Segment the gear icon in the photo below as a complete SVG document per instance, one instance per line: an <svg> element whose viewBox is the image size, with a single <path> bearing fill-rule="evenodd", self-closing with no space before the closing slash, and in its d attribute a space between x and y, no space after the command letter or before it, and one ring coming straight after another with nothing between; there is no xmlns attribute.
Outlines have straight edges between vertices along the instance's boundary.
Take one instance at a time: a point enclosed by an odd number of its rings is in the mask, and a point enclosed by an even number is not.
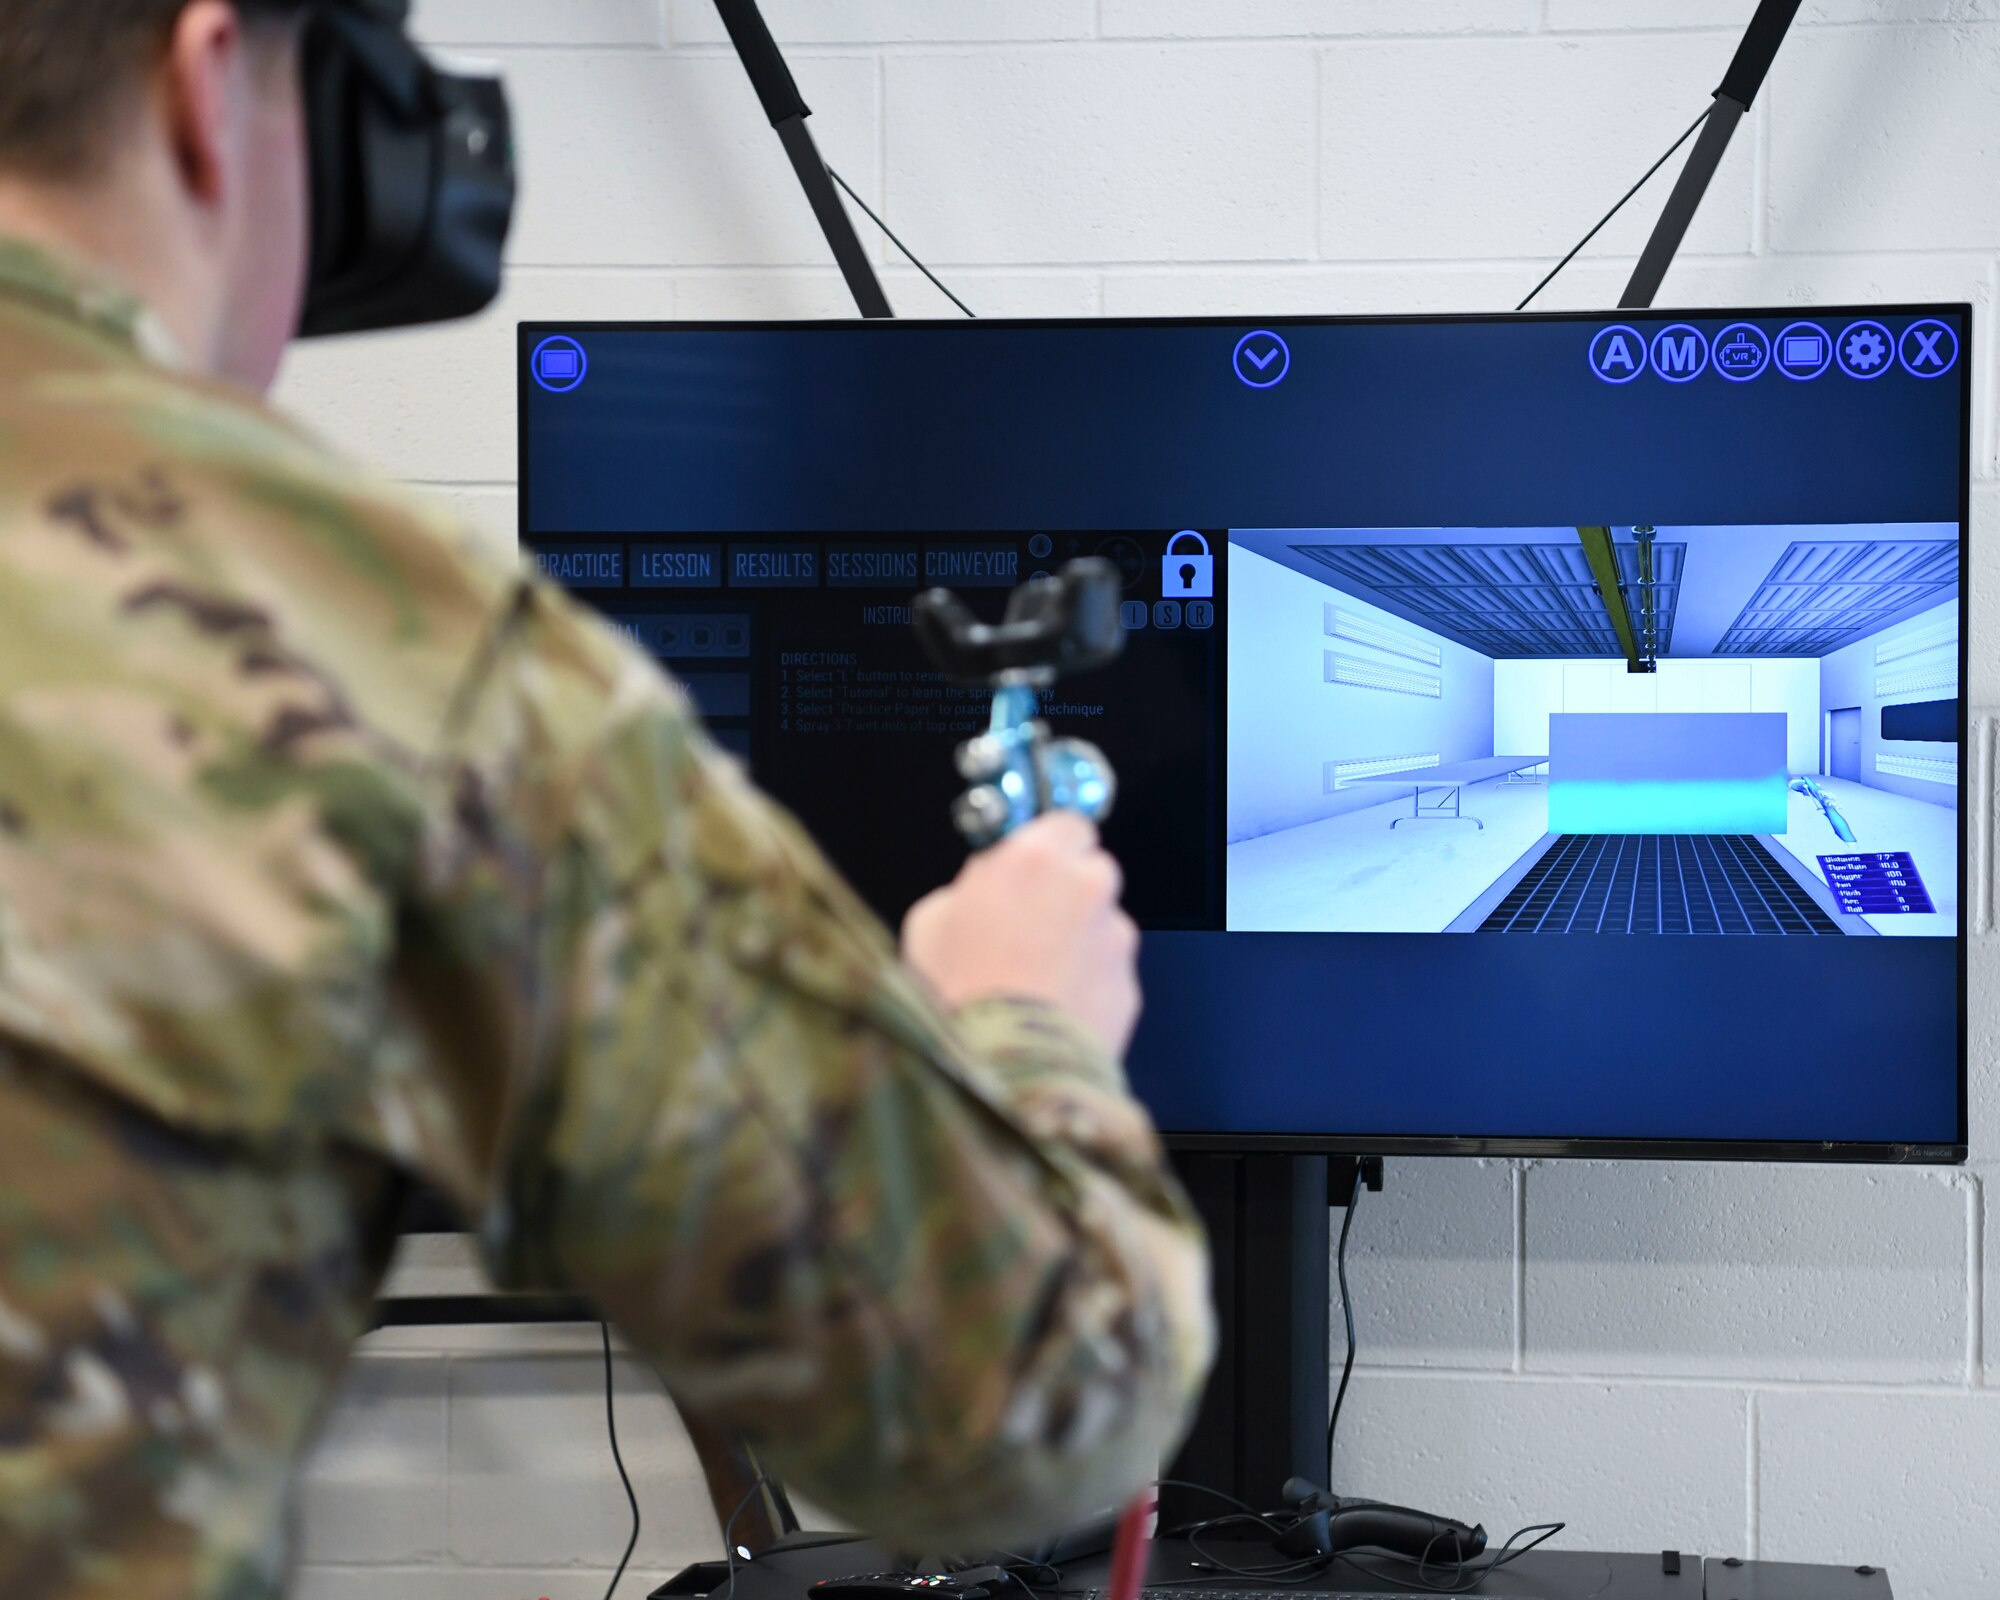
<svg viewBox="0 0 2000 1600"><path fill-rule="evenodd" d="M1843 354L1847 365L1859 371L1868 372L1884 364L1888 356L1888 345L1883 336L1874 328L1863 326L1852 331L1843 343Z"/></svg>

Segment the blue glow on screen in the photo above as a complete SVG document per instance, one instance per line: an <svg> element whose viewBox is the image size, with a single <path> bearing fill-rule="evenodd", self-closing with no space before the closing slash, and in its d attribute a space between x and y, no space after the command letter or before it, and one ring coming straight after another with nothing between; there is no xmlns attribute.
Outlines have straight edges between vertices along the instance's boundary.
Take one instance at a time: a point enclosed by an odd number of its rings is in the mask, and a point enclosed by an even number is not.
<svg viewBox="0 0 2000 1600"><path fill-rule="evenodd" d="M1130 1063L1134 1083L1169 1134L1210 1139L1641 1142L1954 1145L1963 1140L1956 744L1882 739L1880 709L1960 694L1970 308L1815 308L1811 321L1751 310L1440 319L523 326L520 349L522 531L545 565L690 681L726 744L818 835L886 920L957 866L947 691L896 678L933 724L889 754L871 715L828 712L823 672L862 671L883 696L873 641L907 638L908 589L870 589L873 572L940 573L989 610L1017 577L1099 550L1125 564L1125 662L1053 695L1056 728L1104 744L1122 780L1108 832L1145 925L1146 1012ZM1509 895L1565 838L1720 835L1752 842L1730 856L1826 924L1813 938L1568 931L1639 924L1590 902L1556 934L1500 935ZM1615 640L1516 630L1601 607L1591 571L1562 565L1588 526L1625 559L1643 527L1673 567L1656 672L1626 675ZM1774 615L1846 560L1908 581L1855 622L1782 632ZM1880 910L1841 861L1866 856L1920 868L1930 908ZM1161 588L1169 539L1199 529L1212 552L1213 599L1175 603ZM647 549L722 551L720 582L644 588ZM1525 601L1503 626L1453 582ZM1240 922L1239 857L1273 888ZM730 553L797 552L740 583ZM1339 869L1323 894L1296 864Z"/></svg>
<svg viewBox="0 0 2000 1600"><path fill-rule="evenodd" d="M1765 779L1660 781L1551 781L1549 788L1549 830L1554 833L1663 834L1757 833L1782 834L1788 826L1786 776L1781 771Z"/></svg>

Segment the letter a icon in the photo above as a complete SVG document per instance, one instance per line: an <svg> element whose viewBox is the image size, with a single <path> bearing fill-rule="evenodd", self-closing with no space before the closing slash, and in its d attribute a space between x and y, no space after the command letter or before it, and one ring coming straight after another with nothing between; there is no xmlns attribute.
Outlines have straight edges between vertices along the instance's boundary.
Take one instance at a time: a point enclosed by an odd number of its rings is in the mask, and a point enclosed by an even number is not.
<svg viewBox="0 0 2000 1600"><path fill-rule="evenodd" d="M1606 346L1599 363L1600 372L1608 376L1617 370L1629 375L1636 369L1636 363L1623 334L1614 334Z"/></svg>

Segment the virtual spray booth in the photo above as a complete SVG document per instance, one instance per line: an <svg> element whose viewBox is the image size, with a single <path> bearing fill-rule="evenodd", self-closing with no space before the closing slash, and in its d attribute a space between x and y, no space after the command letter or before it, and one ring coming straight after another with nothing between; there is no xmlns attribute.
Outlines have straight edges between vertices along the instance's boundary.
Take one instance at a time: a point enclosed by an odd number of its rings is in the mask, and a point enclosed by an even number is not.
<svg viewBox="0 0 2000 1600"><path fill-rule="evenodd" d="M1896 525L1233 531L1229 552L1228 926L1256 931L1953 936L1957 925L1958 529L1947 525Z"/></svg>

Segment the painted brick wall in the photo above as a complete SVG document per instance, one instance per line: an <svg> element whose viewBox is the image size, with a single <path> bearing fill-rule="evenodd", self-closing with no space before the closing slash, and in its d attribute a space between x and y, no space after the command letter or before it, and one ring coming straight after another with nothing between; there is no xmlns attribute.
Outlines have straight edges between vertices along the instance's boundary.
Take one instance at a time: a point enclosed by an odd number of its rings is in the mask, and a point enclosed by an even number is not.
<svg viewBox="0 0 2000 1600"><path fill-rule="evenodd" d="M1357 1222L1354 1272L1367 1363L1352 1392L1345 1486L1511 1525L1563 1516L1573 1543L1890 1564L1903 1600L2000 1592L2000 1557L1985 1531L2000 1497L2000 1341L1990 1341L1988 1196L2000 1174L2000 945L1992 880L1996 735L1989 714L1974 739L1974 1165L1963 1173L1399 1161ZM832 161L981 312L1027 314L1481 310L1508 307L1706 101L1753 0L766 0ZM438 487L503 544L513 528L512 323L516 318L847 314L848 302L706 0L418 0L429 37L504 61L519 104L527 191L505 303L461 329L314 349L295 360L284 399L330 436L410 480ZM1975 543L2000 532L1992 310L2000 267L2000 0L1808 0L1764 97L1736 140L1662 303L1807 303L1880 297L1969 299L1978 305ZM579 1600L600 1595L624 1536L624 1507L607 1459L595 1343L578 1331L379 1335L365 1347L318 1458L305 1511L309 1600ZM625 1600L718 1545L686 1446L650 1373L621 1362L619 1415L648 1523ZM1611 304L1659 195L1613 225L1542 303ZM2000 708L2000 575L1979 564L1971 699ZM910 315L949 309L885 252L891 298ZM457 1283L467 1270L428 1246L409 1264L416 1281Z"/></svg>

